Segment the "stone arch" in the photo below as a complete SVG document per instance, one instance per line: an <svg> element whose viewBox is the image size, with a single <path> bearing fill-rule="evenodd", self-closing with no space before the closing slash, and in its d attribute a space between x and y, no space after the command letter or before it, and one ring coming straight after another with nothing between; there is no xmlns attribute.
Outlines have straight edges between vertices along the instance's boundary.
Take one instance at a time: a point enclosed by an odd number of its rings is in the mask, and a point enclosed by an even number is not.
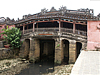
<svg viewBox="0 0 100 75"><path fill-rule="evenodd" d="M82 49L82 43L80 42L76 42L76 59L77 59Z"/></svg>
<svg viewBox="0 0 100 75"><path fill-rule="evenodd" d="M30 47L30 39L26 39L24 40L25 46L24 53L24 57L27 59L29 59L29 55Z"/></svg>
<svg viewBox="0 0 100 75"><path fill-rule="evenodd" d="M62 41L62 45L63 57L63 62L64 64L68 64L69 60L69 41L67 39L63 39Z"/></svg>
<svg viewBox="0 0 100 75"><path fill-rule="evenodd" d="M54 59L51 61L54 61L55 51L55 40L53 39L41 39L39 40L40 44L39 43L40 47L40 60L42 61L44 59L49 60L50 59Z"/></svg>

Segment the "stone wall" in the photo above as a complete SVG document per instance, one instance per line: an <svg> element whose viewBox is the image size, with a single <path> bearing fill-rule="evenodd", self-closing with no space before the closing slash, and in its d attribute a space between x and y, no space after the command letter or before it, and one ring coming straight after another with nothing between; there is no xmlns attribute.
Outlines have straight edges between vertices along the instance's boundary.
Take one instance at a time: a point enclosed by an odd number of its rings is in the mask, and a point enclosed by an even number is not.
<svg viewBox="0 0 100 75"><path fill-rule="evenodd" d="M4 48L4 46L6 43L6 41L0 41L0 48Z"/></svg>
<svg viewBox="0 0 100 75"><path fill-rule="evenodd" d="M88 34L87 32L88 36L87 47L88 50L96 50L96 48L100 48L100 35L99 37L100 33L100 21L89 21L87 22L88 26L87 24L88 28Z"/></svg>
<svg viewBox="0 0 100 75"><path fill-rule="evenodd" d="M38 60L40 56L40 47L39 40L37 39L31 39L30 42L30 46L29 59L30 61L34 62Z"/></svg>
<svg viewBox="0 0 100 75"><path fill-rule="evenodd" d="M87 43L82 42L82 50L86 50L87 48Z"/></svg>
<svg viewBox="0 0 100 75"><path fill-rule="evenodd" d="M20 46L20 51L19 56L22 58L29 58L30 61L35 62L38 57L39 59L40 55L40 51L39 47L40 49L39 44L39 40L38 39L34 39L31 38L23 40L23 43L21 47Z"/></svg>
<svg viewBox="0 0 100 75"><path fill-rule="evenodd" d="M3 41L0 41L0 48L3 48Z"/></svg>
<svg viewBox="0 0 100 75"><path fill-rule="evenodd" d="M13 53L13 51L9 49L4 48L0 48L0 61L1 59L12 58L14 56Z"/></svg>
<svg viewBox="0 0 100 75"><path fill-rule="evenodd" d="M35 56L36 61L40 56L40 44L39 39L35 39L35 55L34 53Z"/></svg>
<svg viewBox="0 0 100 75"><path fill-rule="evenodd" d="M19 56L22 58L28 58L30 49L30 39L25 39L27 40L23 40L22 46L20 47L20 51Z"/></svg>

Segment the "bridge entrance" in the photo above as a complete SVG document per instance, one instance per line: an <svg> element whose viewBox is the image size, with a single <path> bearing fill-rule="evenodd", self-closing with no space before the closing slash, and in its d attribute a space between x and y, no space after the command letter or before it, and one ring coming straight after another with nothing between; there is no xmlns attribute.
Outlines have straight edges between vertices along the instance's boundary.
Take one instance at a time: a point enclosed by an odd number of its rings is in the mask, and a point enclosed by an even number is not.
<svg viewBox="0 0 100 75"><path fill-rule="evenodd" d="M81 48L82 48L82 43L78 42L76 42L76 58L79 56Z"/></svg>
<svg viewBox="0 0 100 75"><path fill-rule="evenodd" d="M49 60L53 62L54 62L55 52L55 41L52 39L41 39L40 42L40 61L49 61Z"/></svg>
<svg viewBox="0 0 100 75"><path fill-rule="evenodd" d="M28 59L29 59L29 55L30 45L30 40L29 39L25 39L25 46L26 44L25 49L24 53L23 53L25 58Z"/></svg>

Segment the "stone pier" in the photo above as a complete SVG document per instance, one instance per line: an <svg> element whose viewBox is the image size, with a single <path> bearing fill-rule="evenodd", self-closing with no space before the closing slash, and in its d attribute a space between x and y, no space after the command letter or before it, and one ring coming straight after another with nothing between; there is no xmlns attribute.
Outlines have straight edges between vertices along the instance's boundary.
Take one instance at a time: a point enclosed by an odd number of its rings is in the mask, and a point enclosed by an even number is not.
<svg viewBox="0 0 100 75"><path fill-rule="evenodd" d="M60 64L61 64L62 59L61 58L61 44L59 43L61 43L60 39L56 39L55 42L55 63Z"/></svg>
<svg viewBox="0 0 100 75"><path fill-rule="evenodd" d="M30 61L34 62L39 59L40 55L40 49L39 40L37 39L31 39L30 42L30 46L29 59Z"/></svg>
<svg viewBox="0 0 100 75"><path fill-rule="evenodd" d="M59 37L56 41L55 39L55 64L61 64L63 60L64 56L63 53L64 55L63 50L63 43L61 39Z"/></svg>
<svg viewBox="0 0 100 75"><path fill-rule="evenodd" d="M35 50L35 41L34 43L35 40L34 39L30 39L30 46L29 59L30 61L35 62L35 58L34 54Z"/></svg>
<svg viewBox="0 0 100 75"><path fill-rule="evenodd" d="M75 63L76 59L76 41L74 40L69 40L69 64L71 64Z"/></svg>
<svg viewBox="0 0 100 75"><path fill-rule="evenodd" d="M28 58L29 57L30 45L30 39L25 39L26 40L23 40L21 48L20 46L20 51L19 56L22 58Z"/></svg>

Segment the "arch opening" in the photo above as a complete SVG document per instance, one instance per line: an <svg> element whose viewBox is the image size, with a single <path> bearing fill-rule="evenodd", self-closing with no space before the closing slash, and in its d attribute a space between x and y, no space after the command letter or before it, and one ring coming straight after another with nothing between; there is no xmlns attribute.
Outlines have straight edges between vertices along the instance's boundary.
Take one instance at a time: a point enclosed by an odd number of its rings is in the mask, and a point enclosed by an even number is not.
<svg viewBox="0 0 100 75"><path fill-rule="evenodd" d="M67 40L63 40L63 64L68 64L69 60L69 41Z"/></svg>
<svg viewBox="0 0 100 75"><path fill-rule="evenodd" d="M76 42L76 59L77 59L79 55L82 48L82 43L78 42Z"/></svg>
<svg viewBox="0 0 100 75"><path fill-rule="evenodd" d="M25 47L24 56L28 61L29 57L30 45L30 39L25 39Z"/></svg>
<svg viewBox="0 0 100 75"><path fill-rule="evenodd" d="M40 42L40 61L50 61L54 63L55 51L55 41L52 39L41 39Z"/></svg>

